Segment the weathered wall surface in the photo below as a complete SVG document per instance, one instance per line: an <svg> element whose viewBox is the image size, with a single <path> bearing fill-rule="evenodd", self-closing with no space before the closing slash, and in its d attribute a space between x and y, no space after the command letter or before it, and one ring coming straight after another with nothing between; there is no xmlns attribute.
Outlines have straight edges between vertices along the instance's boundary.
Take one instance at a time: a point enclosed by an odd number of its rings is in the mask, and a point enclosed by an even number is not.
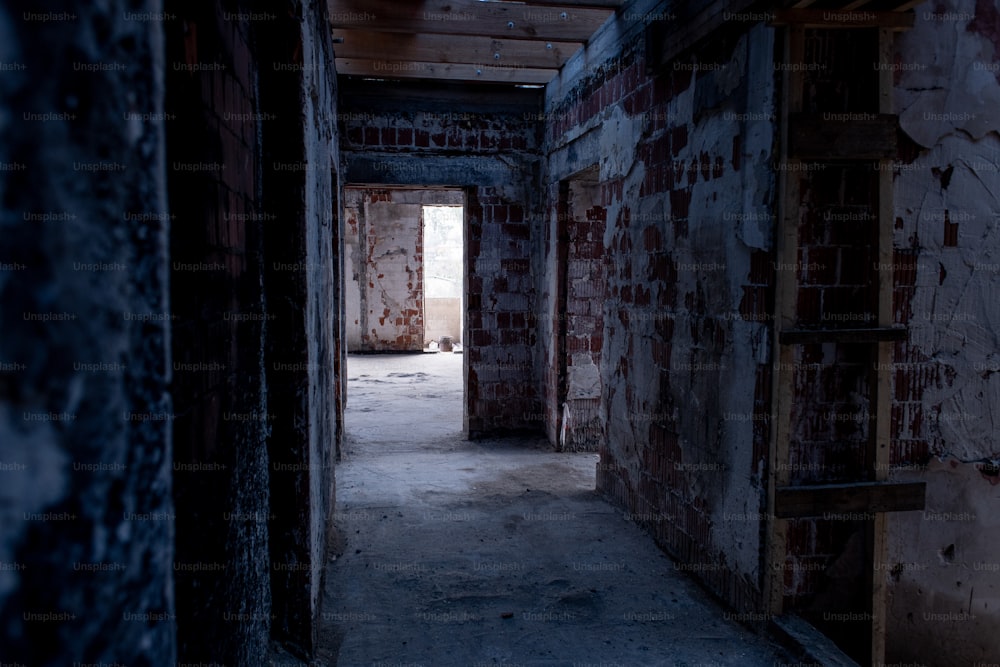
<svg viewBox="0 0 1000 667"><path fill-rule="evenodd" d="M348 213L351 230L357 228L359 237L351 239L349 245L352 249L352 269L356 278L350 285L358 294L358 310L346 314L358 331L358 345L355 349L363 351L421 351L424 346L423 234L420 202L404 203L405 196L403 192L376 191L349 206Z"/></svg>
<svg viewBox="0 0 1000 667"><path fill-rule="evenodd" d="M302 655L312 649L333 490L332 462L338 437L336 319L335 213L338 187L335 169L334 81L326 64L332 51L320 3L293 2L261 13L246 5L197 9L167 8L176 17L168 22L167 130L172 221L172 274L175 371L175 498L177 506L177 624L181 662L263 664L271 636Z"/></svg>
<svg viewBox="0 0 1000 667"><path fill-rule="evenodd" d="M56 666L80 663L173 664L176 657L172 576L174 508L171 493L170 355L167 286L168 254L163 142L158 115L162 113L162 29L157 22L130 19L134 12L159 11L159 2L100 4L0 2L0 295L0 570L0 663Z"/></svg>
<svg viewBox="0 0 1000 667"><path fill-rule="evenodd" d="M271 591L274 598L272 635L303 655L315 647L321 585L333 515L335 450L342 434L341 321L339 303L342 282L339 173L337 169L336 92L331 41L325 19L325 3L315 0L290 3L285 12L259 26L257 34L261 65L263 165L263 198L265 209L274 215L264 228L265 277L264 289L267 306L265 360L271 427L268 444L271 503L270 544Z"/></svg>
<svg viewBox="0 0 1000 667"><path fill-rule="evenodd" d="M460 190L351 189L346 192L344 203L348 232L347 244L350 276L346 286L350 294L346 314L350 335L348 342L352 351L374 352L385 351L421 351L428 339L426 307L423 214L423 207L431 205L463 205L465 197Z"/></svg>
<svg viewBox="0 0 1000 667"><path fill-rule="evenodd" d="M500 95L445 87L437 90L399 85L390 93L376 93L359 83L343 93L340 110L344 183L363 185L458 186L466 191L466 292L468 296L465 335L467 431L473 437L484 434L538 428L539 403L534 375L534 288L530 265L531 219L540 148L540 108L538 98L528 90Z"/></svg>
<svg viewBox="0 0 1000 667"><path fill-rule="evenodd" d="M177 510L175 575L177 591L178 658L182 662L255 662L264 658L271 623L268 556L268 411L262 343L267 312L260 290L263 270L260 147L255 116L259 111L258 77L261 66L252 55L253 31L250 24L230 19L221 7L183 10L175 3L167 3L166 10L179 19L167 22L167 135L171 226L171 263L174 424L174 493Z"/></svg>
<svg viewBox="0 0 1000 667"><path fill-rule="evenodd" d="M557 366L545 371L559 383L554 387L561 411L557 441L560 449L578 451L597 451L605 436L600 369L604 332L603 316L608 295L606 275L607 270L604 243L607 211L604 207L596 169L589 169L584 176L571 180L561 189L556 233L557 315L554 319L558 327Z"/></svg>
<svg viewBox="0 0 1000 667"><path fill-rule="evenodd" d="M908 341L897 345L894 358L893 449L894 479L925 481L928 485L926 510L891 517L890 563L889 659L930 664L973 664L1000 656L1000 640L996 633L1000 592L996 502L1000 448L996 440L996 407L1000 404L999 309L996 296L1000 279L1000 13L992 1L949 0L918 6L915 27L897 38L895 101L903 132L915 143L900 159L895 174L895 310L897 321L909 327Z"/></svg>
<svg viewBox="0 0 1000 667"><path fill-rule="evenodd" d="M572 60L561 78L549 85L546 101L548 216L538 264L550 268L539 282L543 362L549 370L556 363L554 343L559 321L557 282L551 271L556 266L559 182L596 164L606 226L601 243L606 262L608 295L600 360L605 441L598 466L598 489L652 532L658 541L739 610L755 609L760 601L760 535L770 391L769 304L773 273L769 252L772 243L774 103L773 30L758 25L649 76L636 26L659 5L637 2L600 36L580 63L587 62L585 74ZM553 436L557 379L547 370L544 387L548 433ZM620 49L607 49L608 40L621 42Z"/></svg>

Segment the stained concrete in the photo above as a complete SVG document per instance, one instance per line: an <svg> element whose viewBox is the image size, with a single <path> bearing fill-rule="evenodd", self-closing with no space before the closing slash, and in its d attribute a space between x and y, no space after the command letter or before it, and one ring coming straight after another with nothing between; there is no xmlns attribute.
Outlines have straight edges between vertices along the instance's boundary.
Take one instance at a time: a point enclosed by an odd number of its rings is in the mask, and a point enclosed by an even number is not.
<svg viewBox="0 0 1000 667"><path fill-rule="evenodd" d="M438 354L349 357L346 450L338 473L337 523L344 533L343 555L328 567L324 609L324 662L345 665L772 665L791 662L778 648L742 627L655 546L652 540L594 492L596 454L553 453L544 440L461 440L461 354Z"/></svg>

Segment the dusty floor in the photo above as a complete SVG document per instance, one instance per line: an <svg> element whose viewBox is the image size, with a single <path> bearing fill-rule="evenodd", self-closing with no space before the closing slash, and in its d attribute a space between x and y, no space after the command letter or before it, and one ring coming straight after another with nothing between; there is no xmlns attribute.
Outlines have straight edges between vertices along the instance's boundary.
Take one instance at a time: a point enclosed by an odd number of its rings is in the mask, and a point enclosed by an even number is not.
<svg viewBox="0 0 1000 667"><path fill-rule="evenodd" d="M769 666L792 662L779 648L726 618L726 614L640 531L594 492L595 454L555 454L541 441L464 441L461 436L461 354L350 356L346 441L343 461L337 471L338 521L345 534L344 554L328 569L324 608L326 664L378 666L515 665L582 667L586 665Z"/></svg>

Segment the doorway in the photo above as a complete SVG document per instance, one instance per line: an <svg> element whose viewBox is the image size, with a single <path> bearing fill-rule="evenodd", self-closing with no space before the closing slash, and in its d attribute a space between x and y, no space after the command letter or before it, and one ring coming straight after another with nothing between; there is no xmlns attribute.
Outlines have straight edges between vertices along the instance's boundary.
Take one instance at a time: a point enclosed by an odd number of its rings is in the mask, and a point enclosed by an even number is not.
<svg viewBox="0 0 1000 667"><path fill-rule="evenodd" d="M389 441L405 447L414 421L431 422L440 436L463 433L466 386L463 343L466 296L465 247L465 192L459 189L380 186L376 187L351 186L344 189L345 244L345 321L347 352L347 417L346 432L350 452L352 429L360 428L371 434L377 431ZM403 404L386 398L399 389L412 397Z"/></svg>
<svg viewBox="0 0 1000 667"><path fill-rule="evenodd" d="M464 329L465 281L464 260L465 194L457 189L383 188L349 187L345 189L345 304L347 349L349 353L391 353L431 351L446 337L451 345L461 345Z"/></svg>
<svg viewBox="0 0 1000 667"><path fill-rule="evenodd" d="M464 264L464 206L424 205L422 212L423 236L424 242L425 308L425 344L432 349L436 343L441 352L460 351L463 344Z"/></svg>
<svg viewBox="0 0 1000 667"><path fill-rule="evenodd" d="M566 451L597 451L604 440L605 422L602 405L602 388L600 370L603 342L603 311L606 300L606 273L604 263L604 233L606 222L606 211L600 196L599 174L596 165L561 183L557 234L558 300L558 321L559 405L558 449Z"/></svg>

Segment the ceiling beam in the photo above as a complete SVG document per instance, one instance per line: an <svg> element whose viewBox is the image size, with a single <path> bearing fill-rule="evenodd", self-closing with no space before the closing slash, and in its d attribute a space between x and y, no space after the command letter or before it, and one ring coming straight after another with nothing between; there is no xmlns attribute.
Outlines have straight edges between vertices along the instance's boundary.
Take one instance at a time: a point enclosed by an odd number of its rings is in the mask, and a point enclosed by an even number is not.
<svg viewBox="0 0 1000 667"><path fill-rule="evenodd" d="M560 6L536 6L507 2L481 2L477 0L426 0L421 3L403 2L399 0L328 0L329 18L333 28L350 28L381 32L454 34L491 37L505 39L525 39L553 41L585 42L612 14L611 10Z"/></svg>
<svg viewBox="0 0 1000 667"><path fill-rule="evenodd" d="M535 6L552 6L573 7L602 8L610 10L616 10L625 4L624 0L525 0L524 4Z"/></svg>
<svg viewBox="0 0 1000 667"><path fill-rule="evenodd" d="M546 84L557 74L558 70L487 64L483 66L461 63L437 63L383 60L357 60L336 58L336 67L338 75L351 75L385 79L433 79L453 81L519 84Z"/></svg>
<svg viewBox="0 0 1000 667"><path fill-rule="evenodd" d="M841 8L846 11L851 11L859 9L871 3L874 0L855 0L845 5Z"/></svg>
<svg viewBox="0 0 1000 667"><path fill-rule="evenodd" d="M516 64L527 68L557 69L583 45L579 43L557 42L546 48L546 43L524 40L497 40L486 37L443 35L407 35L399 33L384 33L355 30L334 30L334 37L342 37L343 42L335 45L335 57L353 60L379 60L390 56L396 60L408 60L427 62L505 65Z"/></svg>

